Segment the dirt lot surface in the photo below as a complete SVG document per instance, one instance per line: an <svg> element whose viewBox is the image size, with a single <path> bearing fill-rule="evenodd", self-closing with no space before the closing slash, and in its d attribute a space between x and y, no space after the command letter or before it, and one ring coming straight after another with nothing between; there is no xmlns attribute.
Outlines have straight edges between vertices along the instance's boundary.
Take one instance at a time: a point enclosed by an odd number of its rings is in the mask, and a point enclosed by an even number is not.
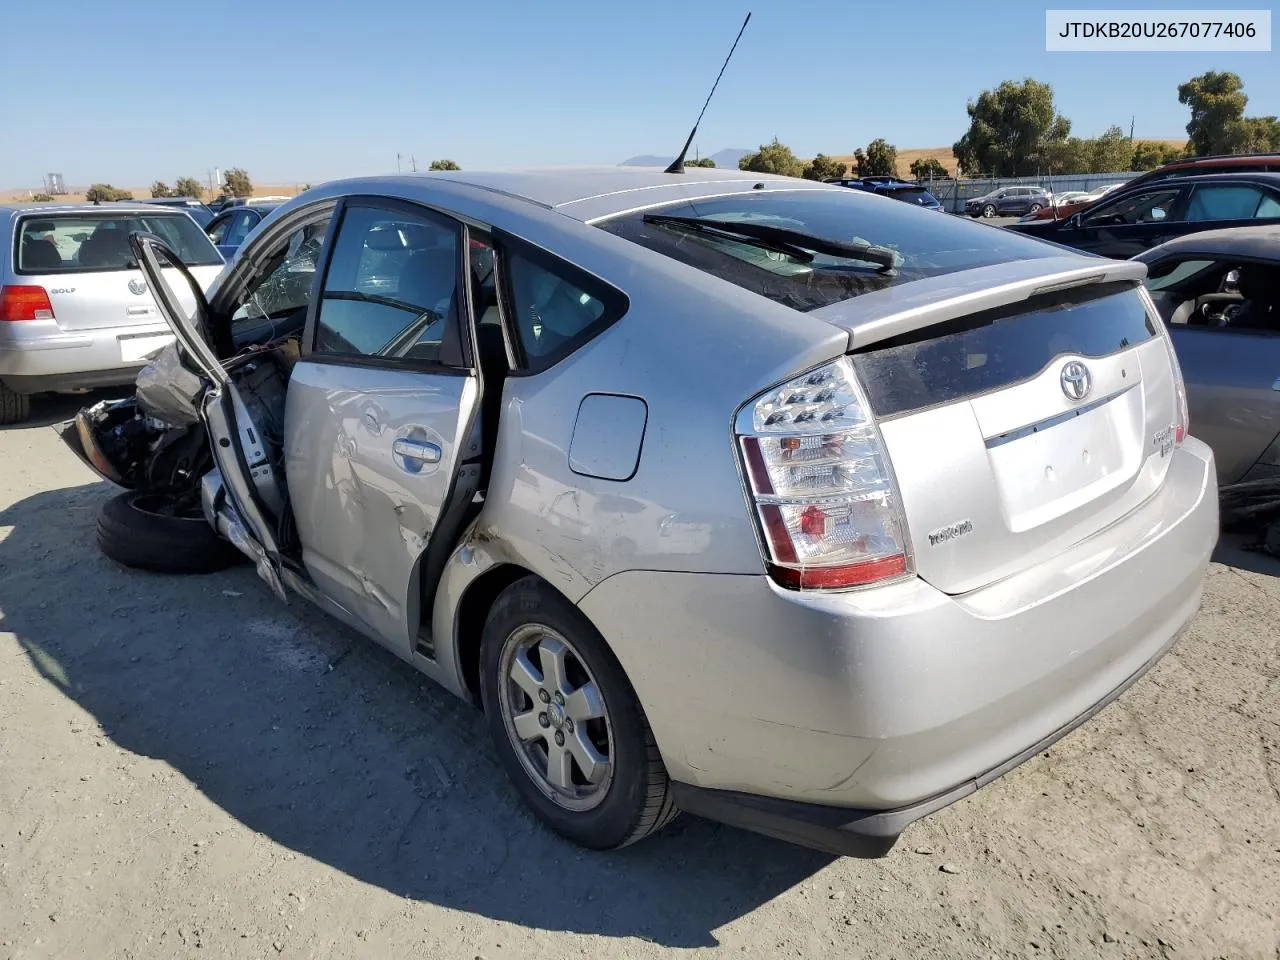
<svg viewBox="0 0 1280 960"><path fill-rule="evenodd" d="M479 716L390 656L299 602L283 607L246 568L208 577L178 578L127 572L99 556L93 541L94 517L110 491L64 449L46 424L80 406L68 399L36 405L37 424L0 434L0 958L375 957L488 958L651 957L676 949L729 957L1280 957L1280 567L1236 551L1209 572L1203 611L1175 653L1094 721L986 790L911 828L887 859L838 860L687 817L648 842L614 855L584 854L547 834L521 809L489 749Z"/></svg>

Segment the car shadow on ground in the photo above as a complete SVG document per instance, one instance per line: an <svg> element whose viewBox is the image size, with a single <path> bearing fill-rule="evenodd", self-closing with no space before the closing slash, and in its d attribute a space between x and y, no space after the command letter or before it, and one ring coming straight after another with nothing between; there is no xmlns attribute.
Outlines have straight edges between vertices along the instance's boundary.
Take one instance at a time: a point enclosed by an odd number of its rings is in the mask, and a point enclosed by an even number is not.
<svg viewBox="0 0 1280 960"><path fill-rule="evenodd" d="M1227 532L1223 531L1212 557L1213 561L1241 570L1280 578L1280 559L1249 547L1258 540L1258 533Z"/></svg>
<svg viewBox="0 0 1280 960"><path fill-rule="evenodd" d="M654 838L617 853L585 853L541 829L515 797L493 753L479 712L438 688L383 650L297 600L287 607L275 600L247 566L205 577L168 577L123 570L100 555L93 542L93 524L110 487L92 484L40 493L0 511L0 526L11 530L0 543L0 627L15 634L38 672L96 718L106 735L126 750L166 762L239 822L283 845L356 878L403 896L535 928L644 939L672 947L715 946L714 931L808 878L831 862L831 857L684 816Z"/></svg>

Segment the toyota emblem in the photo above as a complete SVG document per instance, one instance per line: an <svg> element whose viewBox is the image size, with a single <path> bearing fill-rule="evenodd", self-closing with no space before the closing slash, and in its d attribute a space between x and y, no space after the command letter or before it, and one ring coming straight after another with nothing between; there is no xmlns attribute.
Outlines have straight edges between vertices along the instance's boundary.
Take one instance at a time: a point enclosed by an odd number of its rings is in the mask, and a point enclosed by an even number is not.
<svg viewBox="0 0 1280 960"><path fill-rule="evenodd" d="M135 278L130 280L128 283L128 288L134 295L142 295L146 293L148 288L146 283L144 281Z"/></svg>
<svg viewBox="0 0 1280 960"><path fill-rule="evenodd" d="M1091 375L1086 365L1079 361L1071 361L1064 365L1061 372L1060 381L1064 393L1069 399L1077 401L1084 399L1089 393L1091 389Z"/></svg>

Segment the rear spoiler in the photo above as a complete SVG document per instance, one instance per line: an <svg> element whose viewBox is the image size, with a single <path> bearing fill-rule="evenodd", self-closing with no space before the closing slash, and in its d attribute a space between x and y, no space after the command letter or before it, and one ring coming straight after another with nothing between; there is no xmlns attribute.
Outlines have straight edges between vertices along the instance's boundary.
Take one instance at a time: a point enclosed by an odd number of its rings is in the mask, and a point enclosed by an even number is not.
<svg viewBox="0 0 1280 960"><path fill-rule="evenodd" d="M850 336L849 350L864 348L870 344L970 314L1001 307L1034 297L1093 284L1142 281L1147 275L1147 265L1135 261L1086 258L1074 255L996 264L892 286L815 310L809 314L846 331Z"/></svg>

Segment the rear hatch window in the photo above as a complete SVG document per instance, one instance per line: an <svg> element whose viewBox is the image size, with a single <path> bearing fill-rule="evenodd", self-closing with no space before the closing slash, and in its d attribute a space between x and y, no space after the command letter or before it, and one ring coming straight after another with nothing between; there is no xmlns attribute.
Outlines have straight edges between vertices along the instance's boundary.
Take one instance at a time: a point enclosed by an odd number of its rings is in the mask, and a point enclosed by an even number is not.
<svg viewBox="0 0 1280 960"><path fill-rule="evenodd" d="M1158 331L1132 283L1088 286L1044 295L998 309L981 312L875 344L871 350L853 355L855 368L876 414L883 418L966 399L1033 378L1058 356L1103 357L1151 339Z"/></svg>
<svg viewBox="0 0 1280 960"><path fill-rule="evenodd" d="M761 191L687 202L626 214L596 223L600 228L795 309L808 312L862 294L916 280L1004 262L1058 256L1061 250L1026 236L955 218L928 216L906 204L884 204L858 191L843 189L765 190ZM896 264L890 273L869 262L819 254L798 257L725 238L645 221L646 213L690 217L719 221L746 221L844 243L863 242L894 251Z"/></svg>
<svg viewBox="0 0 1280 960"><path fill-rule="evenodd" d="M188 266L222 265L222 258L197 223L183 212L158 212L152 213L109 213L59 214L24 217L19 223L14 265L17 273L39 275L112 272L136 269L128 238L131 232L141 231L154 233L161 237Z"/></svg>

